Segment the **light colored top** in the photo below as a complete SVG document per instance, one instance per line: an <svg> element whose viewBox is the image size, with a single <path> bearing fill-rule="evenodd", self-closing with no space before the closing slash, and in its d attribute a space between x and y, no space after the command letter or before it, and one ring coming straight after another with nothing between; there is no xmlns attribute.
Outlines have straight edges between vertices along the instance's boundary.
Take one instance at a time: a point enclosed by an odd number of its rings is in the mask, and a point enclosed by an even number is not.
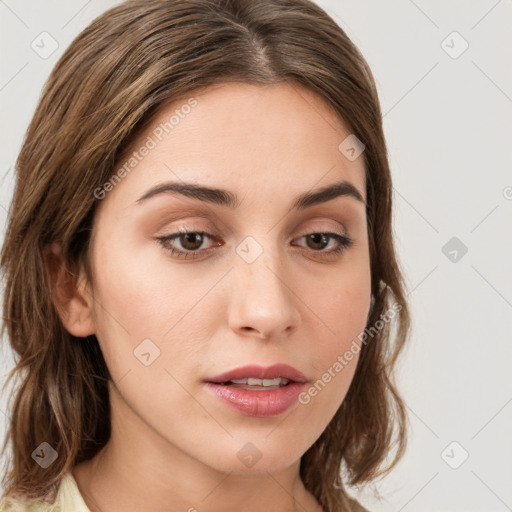
<svg viewBox="0 0 512 512"><path fill-rule="evenodd" d="M4 496L0 502L0 512L91 512L85 503L70 469L69 469L61 481L54 503L49 503L41 499L34 499L23 502L21 501L15 501ZM369 512L366 508L362 507L357 501L351 500L353 507L353 512Z"/></svg>
<svg viewBox="0 0 512 512"><path fill-rule="evenodd" d="M41 499L33 499L25 501L18 501L4 496L0 503L0 512L91 512L85 503L70 469L69 469L61 480L54 503L50 503Z"/></svg>

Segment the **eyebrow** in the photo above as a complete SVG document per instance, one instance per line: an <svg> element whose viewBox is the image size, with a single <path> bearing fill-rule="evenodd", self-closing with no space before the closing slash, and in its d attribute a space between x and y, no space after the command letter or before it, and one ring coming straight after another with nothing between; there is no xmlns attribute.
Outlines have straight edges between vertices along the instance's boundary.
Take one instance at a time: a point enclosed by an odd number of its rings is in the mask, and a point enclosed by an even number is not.
<svg viewBox="0 0 512 512"><path fill-rule="evenodd" d="M178 194L201 201L227 207L232 209L236 209L240 203L237 195L227 190L199 185L193 183L175 182L167 182L157 185L146 192L135 203L140 204L151 198L164 193L171 194ZM346 180L344 180L316 190L304 193L296 197L292 205L292 209L301 210L326 202L341 196L352 197L366 206L366 204L361 194L355 186Z"/></svg>

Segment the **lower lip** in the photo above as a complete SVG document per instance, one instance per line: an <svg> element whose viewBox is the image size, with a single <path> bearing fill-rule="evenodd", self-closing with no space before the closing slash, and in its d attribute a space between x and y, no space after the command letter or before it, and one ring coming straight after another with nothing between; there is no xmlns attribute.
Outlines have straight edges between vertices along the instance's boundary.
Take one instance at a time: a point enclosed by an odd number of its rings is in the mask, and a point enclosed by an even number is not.
<svg viewBox="0 0 512 512"><path fill-rule="evenodd" d="M269 417L281 414L291 407L297 401L300 394L307 385L303 383L294 382L280 388L271 390L255 390L253 391L236 387L208 382L206 384L207 388L213 392L215 396L228 405L245 415L255 417Z"/></svg>

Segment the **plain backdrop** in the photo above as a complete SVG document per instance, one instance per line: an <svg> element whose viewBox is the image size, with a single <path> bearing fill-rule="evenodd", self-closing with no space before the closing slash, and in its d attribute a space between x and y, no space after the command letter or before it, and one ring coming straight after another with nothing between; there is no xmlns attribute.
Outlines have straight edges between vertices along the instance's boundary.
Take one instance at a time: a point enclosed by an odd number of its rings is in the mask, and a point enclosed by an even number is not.
<svg viewBox="0 0 512 512"><path fill-rule="evenodd" d="M407 404L411 425L410 442L406 456L390 475L375 484L384 499L378 502L367 488L359 498L371 511L512 511L512 374L511 370L512 256L512 137L512 4L510 0L453 1L399 0L388 1L350 0L318 1L349 35L369 62L377 82L394 183L394 227L399 255L407 279L414 329L400 368L400 387ZM69 43L93 18L119 2L92 0L68 1L0 0L0 132L0 223L2 242L13 188L13 167L25 132L48 74ZM2 340L2 384L13 360L7 340ZM0 402L2 438L7 418L5 393Z"/></svg>

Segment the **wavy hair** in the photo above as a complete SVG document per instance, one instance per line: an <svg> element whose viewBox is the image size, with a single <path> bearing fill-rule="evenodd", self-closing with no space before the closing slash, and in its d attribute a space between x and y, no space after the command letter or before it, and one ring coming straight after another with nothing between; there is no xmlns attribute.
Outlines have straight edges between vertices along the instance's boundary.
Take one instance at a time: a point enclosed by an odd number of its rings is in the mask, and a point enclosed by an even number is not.
<svg viewBox="0 0 512 512"><path fill-rule="evenodd" d="M95 335L78 339L64 329L52 298L51 261L46 258L48 247L58 241L71 276L82 266L92 283L89 261L89 240L98 201L93 192L112 176L124 150L163 104L216 84L233 81L264 85L284 82L306 86L331 107L354 135L363 142L367 195L367 221L371 267L372 303L367 325L373 334L361 347L357 369L345 399L321 436L301 458L300 475L306 488L328 512L351 510L355 503L349 496L347 486L365 484L388 472L403 455L406 444L407 420L405 406L397 391L394 375L395 362L408 337L410 318L405 296L405 283L395 255L392 228L392 185L377 90L370 68L356 46L326 12L309 0L128 0L100 15L74 39L52 70L27 131L15 166L16 180L0 262L5 281L2 334L7 333L16 363L3 387L18 377L9 405L10 418L2 454L10 441L12 454L2 480L6 494L40 497L54 495L66 470L94 456L110 439L109 374ZM42 441L47 441L60 456L44 471L30 455ZM395 305L393 322L381 320Z"/></svg>

